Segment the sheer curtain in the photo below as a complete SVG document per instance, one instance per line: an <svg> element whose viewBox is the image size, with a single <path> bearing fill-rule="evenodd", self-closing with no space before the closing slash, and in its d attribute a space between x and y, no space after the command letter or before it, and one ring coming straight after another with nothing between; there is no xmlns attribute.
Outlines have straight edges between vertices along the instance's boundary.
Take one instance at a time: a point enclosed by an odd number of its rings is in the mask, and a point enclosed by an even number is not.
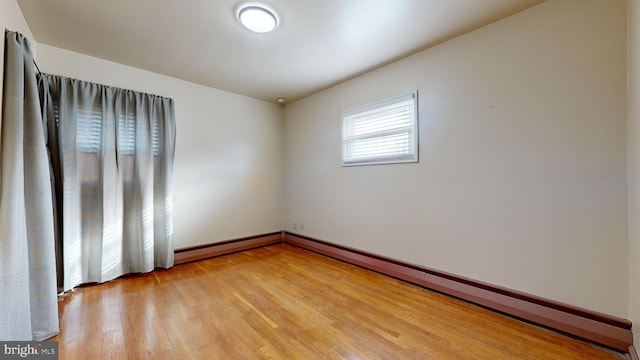
<svg viewBox="0 0 640 360"><path fill-rule="evenodd" d="M108 281L126 273L148 272L157 267L171 267L173 263L172 188L171 183L175 143L175 127L173 99L161 97L48 74L39 74L38 79L43 117L48 128L55 178L58 232L57 243L60 286L65 291L83 283Z"/></svg>
<svg viewBox="0 0 640 360"><path fill-rule="evenodd" d="M5 31L5 50L2 121L0 125L0 340L43 340L58 333L58 314L56 294L54 243L54 224L49 161L45 144L46 140L40 110L33 59L28 40L18 33Z"/></svg>

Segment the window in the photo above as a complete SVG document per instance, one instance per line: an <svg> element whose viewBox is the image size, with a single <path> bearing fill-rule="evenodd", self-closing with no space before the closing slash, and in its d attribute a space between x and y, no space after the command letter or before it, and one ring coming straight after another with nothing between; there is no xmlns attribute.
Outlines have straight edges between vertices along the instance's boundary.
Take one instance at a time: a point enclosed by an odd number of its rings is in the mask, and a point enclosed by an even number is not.
<svg viewBox="0 0 640 360"><path fill-rule="evenodd" d="M77 108L76 113L76 146L78 151L83 153L100 154L102 145L102 108L89 103L89 105ZM54 111L57 117L58 115L58 106L54 106Z"/></svg>
<svg viewBox="0 0 640 360"><path fill-rule="evenodd" d="M136 148L136 115L132 108L126 109L120 109L117 119L117 150L119 154L124 155L133 156Z"/></svg>
<svg viewBox="0 0 640 360"><path fill-rule="evenodd" d="M348 110L343 113L343 166L391 163L418 162L417 106L416 101L417 93L413 92Z"/></svg>
<svg viewBox="0 0 640 360"><path fill-rule="evenodd" d="M152 139L153 157L159 157L163 154L164 134L164 121L158 113L155 110L152 114Z"/></svg>

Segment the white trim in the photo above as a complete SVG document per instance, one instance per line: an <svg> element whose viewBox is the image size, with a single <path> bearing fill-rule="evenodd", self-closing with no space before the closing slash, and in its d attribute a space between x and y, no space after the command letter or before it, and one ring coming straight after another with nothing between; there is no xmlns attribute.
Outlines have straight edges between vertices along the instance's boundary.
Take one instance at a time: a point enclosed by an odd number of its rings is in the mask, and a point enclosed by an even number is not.
<svg viewBox="0 0 640 360"><path fill-rule="evenodd" d="M411 92L373 102L343 111L342 116L342 149L341 154L343 167L367 165L392 164L399 163L417 163L419 150L418 143L418 95L417 90ZM413 100L412 112L408 128L403 129L383 129L373 134L351 135L347 133L354 130L347 121L349 117L402 102L408 100ZM408 142L409 150L407 153L372 156L367 159L363 157L353 160L345 160L345 156L348 152L347 145L356 140L374 139L396 134L409 134Z"/></svg>

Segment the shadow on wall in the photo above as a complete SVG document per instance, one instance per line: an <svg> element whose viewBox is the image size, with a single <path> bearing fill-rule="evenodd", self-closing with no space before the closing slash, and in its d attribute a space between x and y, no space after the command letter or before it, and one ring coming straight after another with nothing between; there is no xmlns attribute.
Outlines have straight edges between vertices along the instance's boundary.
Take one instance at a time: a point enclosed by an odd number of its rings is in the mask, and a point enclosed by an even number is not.
<svg viewBox="0 0 640 360"><path fill-rule="evenodd" d="M174 175L174 236L176 249L210 243L275 230L271 228L274 218L272 206L277 196L273 191L275 178L272 178L266 165L260 162L260 155L248 146L232 146L222 152L228 155L215 157L176 156Z"/></svg>

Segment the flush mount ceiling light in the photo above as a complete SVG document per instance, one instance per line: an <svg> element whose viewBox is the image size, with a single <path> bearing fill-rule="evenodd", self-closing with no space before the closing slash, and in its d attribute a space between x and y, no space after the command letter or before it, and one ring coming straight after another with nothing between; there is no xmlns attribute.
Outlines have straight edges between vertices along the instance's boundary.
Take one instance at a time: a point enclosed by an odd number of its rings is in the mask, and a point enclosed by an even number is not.
<svg viewBox="0 0 640 360"><path fill-rule="evenodd" d="M239 7L237 14L237 16L242 25L251 31L258 33L267 33L275 30L278 24L278 19L274 11L263 5L257 4L247 4Z"/></svg>

